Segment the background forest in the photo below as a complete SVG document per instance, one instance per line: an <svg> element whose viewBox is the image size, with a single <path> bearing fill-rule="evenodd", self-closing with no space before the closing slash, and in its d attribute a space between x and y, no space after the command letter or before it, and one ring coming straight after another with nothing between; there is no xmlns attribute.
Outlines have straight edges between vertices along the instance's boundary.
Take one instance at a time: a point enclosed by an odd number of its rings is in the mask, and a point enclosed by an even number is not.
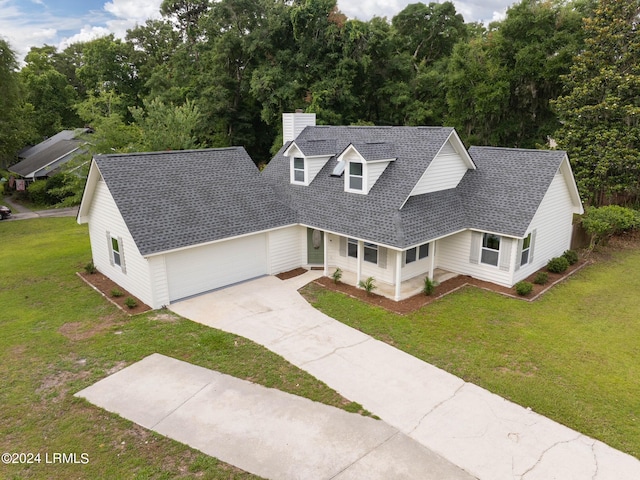
<svg viewBox="0 0 640 480"><path fill-rule="evenodd" d="M333 0L163 0L160 20L152 20L129 31L124 40L110 36L72 45L60 52L54 46L32 47L21 66L10 46L0 38L0 166L9 167L19 149L65 129L88 125L96 130L90 139L92 154L243 145L257 164L266 163L281 144L280 114L298 109L317 114L318 124L349 125L453 125L466 144L532 148L555 145L568 151L584 202L591 204L638 202L640 188L640 40L637 34L640 0L524 0L508 9L505 20L487 25L465 23L451 2L409 5L391 19L374 17L367 22L345 18ZM76 178L67 185L69 192L81 192L82 182Z"/></svg>

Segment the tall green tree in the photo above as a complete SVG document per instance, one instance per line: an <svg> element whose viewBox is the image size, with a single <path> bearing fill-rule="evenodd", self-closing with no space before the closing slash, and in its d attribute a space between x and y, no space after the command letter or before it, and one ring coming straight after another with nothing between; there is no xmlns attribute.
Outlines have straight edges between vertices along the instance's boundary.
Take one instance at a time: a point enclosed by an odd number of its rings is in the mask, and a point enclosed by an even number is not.
<svg viewBox="0 0 640 480"><path fill-rule="evenodd" d="M637 201L640 195L640 36L638 30L640 14L640 0L599 0L592 16L584 19L585 47L575 58L569 74L563 77L567 93L556 100L555 107L563 124L556 137L560 146L568 151L583 199L592 204L601 204L616 201Z"/></svg>
<svg viewBox="0 0 640 480"><path fill-rule="evenodd" d="M81 126L81 121L75 112L73 106L77 100L77 93L66 77L56 69L55 60L57 53L56 47L50 46L32 47L25 59L26 65L20 70L20 75L25 86L26 101L33 105L34 110L33 123L40 136L45 137L51 136L66 128L76 128Z"/></svg>
<svg viewBox="0 0 640 480"><path fill-rule="evenodd" d="M14 53L7 41L0 38L0 166L5 167L14 162L16 158L16 152L35 137L35 132L29 121L32 116L32 106L24 102L19 76L17 72L17 61Z"/></svg>
<svg viewBox="0 0 640 480"><path fill-rule="evenodd" d="M82 44L82 63L76 71L78 80L82 83L87 93L97 94L102 91L112 91L123 99L123 108L119 113L124 118L129 118L128 107L138 106L142 103L140 96L142 83L137 70L137 66L134 62L134 50L132 44L117 39L112 34Z"/></svg>
<svg viewBox="0 0 640 480"><path fill-rule="evenodd" d="M142 137L140 151L182 150L198 148L199 144L195 135L198 125L202 117L196 105L188 100L184 105L168 105L158 100L144 101L144 108L132 108L132 114L136 124L141 129Z"/></svg>

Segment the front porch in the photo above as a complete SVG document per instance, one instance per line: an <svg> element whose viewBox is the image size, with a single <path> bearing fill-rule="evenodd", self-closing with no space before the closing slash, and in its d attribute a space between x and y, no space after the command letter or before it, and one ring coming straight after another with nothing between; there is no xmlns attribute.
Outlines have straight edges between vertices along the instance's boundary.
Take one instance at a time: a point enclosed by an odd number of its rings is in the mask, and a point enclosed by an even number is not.
<svg viewBox="0 0 640 480"><path fill-rule="evenodd" d="M396 289L395 285L380 281L375 282L376 289L372 292L397 301L409 298L422 292L424 285L424 280L427 276L427 272L402 282L400 288L400 298L396 300ZM458 274L437 268L434 271L434 281L438 284L457 276ZM357 276L356 272L348 271L343 270L340 281L345 284L358 287L357 282ZM334 267L329 270L329 278L336 271Z"/></svg>

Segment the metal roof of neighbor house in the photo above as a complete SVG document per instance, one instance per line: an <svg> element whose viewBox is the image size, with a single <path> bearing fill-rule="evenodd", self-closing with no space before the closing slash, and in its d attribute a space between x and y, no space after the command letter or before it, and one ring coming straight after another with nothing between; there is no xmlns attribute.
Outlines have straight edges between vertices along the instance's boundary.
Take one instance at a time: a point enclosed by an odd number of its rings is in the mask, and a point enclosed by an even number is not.
<svg viewBox="0 0 640 480"><path fill-rule="evenodd" d="M59 139L54 143L48 144L47 148L37 150L36 153L29 153L29 156L20 162L10 167L10 171L15 173L23 177L31 177L46 166L59 159L68 155L85 143L84 141L77 139Z"/></svg>
<svg viewBox="0 0 640 480"><path fill-rule="evenodd" d="M141 254L145 256L274 228L293 223L294 213L277 198L272 187L264 182L257 168L242 146L229 148L95 156L94 160Z"/></svg>
<svg viewBox="0 0 640 480"><path fill-rule="evenodd" d="M469 152L478 169L468 170L457 188L410 197L411 191L454 129L445 127L323 127L306 127L298 138L305 141L323 138L335 138L341 152L350 144L394 144L393 156L398 160L390 163L367 195L344 192L344 177L330 176L337 163L336 158L331 158L309 186L289 184L289 161L282 154L289 145L284 146L263 171L263 175L295 212L299 223L390 246L405 248L465 229L470 228L519 237L524 235L566 153L561 151L526 150L485 147L473 147Z"/></svg>

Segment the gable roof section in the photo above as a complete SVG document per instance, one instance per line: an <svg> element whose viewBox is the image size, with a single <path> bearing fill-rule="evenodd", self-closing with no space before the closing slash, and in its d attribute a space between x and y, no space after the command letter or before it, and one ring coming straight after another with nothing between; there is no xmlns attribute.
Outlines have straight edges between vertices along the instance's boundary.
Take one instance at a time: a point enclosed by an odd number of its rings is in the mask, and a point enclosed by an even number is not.
<svg viewBox="0 0 640 480"><path fill-rule="evenodd" d="M51 144L44 149L40 149L30 155L24 160L10 167L11 171L23 177L32 177L37 176L38 172L44 169L49 165L67 156L71 158L70 154L79 149L85 142L77 139L63 139Z"/></svg>
<svg viewBox="0 0 640 480"><path fill-rule="evenodd" d="M356 148L364 144L374 152L366 151L371 159L389 155L389 151L379 152L374 145L394 145L393 155L397 160L391 163L367 195L356 195L343 191L344 179L331 175L337 164L337 157L331 158L310 186L289 185L289 163L282 153L288 145L275 156L262 173L295 212L298 223L392 247L406 248L466 229L475 229L520 238L524 236L554 177L567 158L565 151L533 150L485 147L473 147L469 150L468 165L475 167L466 172L457 187L447 190L409 196L416 184L454 130L444 127L330 127L306 127L300 136L304 140L335 137L340 153L352 144ZM570 190L576 184L563 172ZM580 210L579 197L573 195L576 211Z"/></svg>
<svg viewBox="0 0 640 480"><path fill-rule="evenodd" d="M359 142L357 143L352 143L348 146L345 149L340 155L341 157L351 146L366 162L386 161L395 160L395 145L387 142Z"/></svg>
<svg viewBox="0 0 640 480"><path fill-rule="evenodd" d="M276 190L278 194L296 213L297 222L307 225L389 246L404 247L410 245L405 235L405 209L400 209L417 182L454 129L447 127L350 127L316 126L305 128L296 141L306 140L335 139L338 152L342 152L352 143L359 146L368 144L371 149L370 155L390 154L386 146L382 153L377 146L381 144L394 144L393 158L397 161L391 162L367 195L359 195L344 191L344 178L331 176L337 164L337 157L330 159L309 186L291 185L289 181L289 161L283 154L291 143L286 144L261 173ZM423 235L429 227L424 224Z"/></svg>
<svg viewBox="0 0 640 480"><path fill-rule="evenodd" d="M458 186L461 193L467 213L467 227L517 237L523 237L542 201L554 177L567 157L566 152L557 150L536 150L489 147L470 147L469 152L478 169L467 173Z"/></svg>
<svg viewBox="0 0 640 480"><path fill-rule="evenodd" d="M293 223L293 212L277 200L272 188L263 180L256 166L242 147L231 148L96 156L94 160L141 254L146 256L284 226ZM83 202L90 202L91 198L84 198Z"/></svg>
<svg viewBox="0 0 640 480"><path fill-rule="evenodd" d="M333 156L337 153L336 148L336 141L332 139L320 139L318 140L294 140L285 150L284 155L289 155L290 148L294 146L306 157Z"/></svg>

